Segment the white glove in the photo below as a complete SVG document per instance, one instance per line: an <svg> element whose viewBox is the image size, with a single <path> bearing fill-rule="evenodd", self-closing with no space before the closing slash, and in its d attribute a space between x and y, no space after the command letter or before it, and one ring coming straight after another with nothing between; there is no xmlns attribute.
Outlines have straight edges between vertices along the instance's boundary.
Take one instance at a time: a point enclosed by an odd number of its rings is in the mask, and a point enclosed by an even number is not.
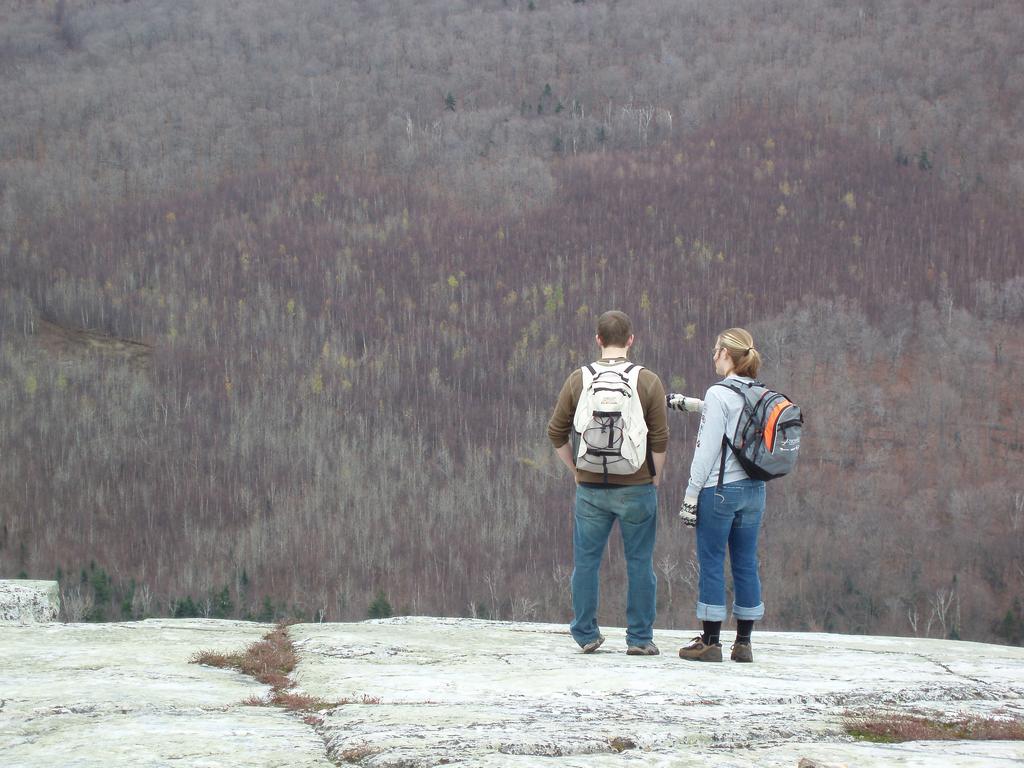
<svg viewBox="0 0 1024 768"><path fill-rule="evenodd" d="M671 393L666 396L668 409L683 410L694 413L702 411L703 405L703 401L697 398L691 397L687 397L681 394Z"/></svg>
<svg viewBox="0 0 1024 768"><path fill-rule="evenodd" d="M695 527L697 523L697 505L698 499L695 497L685 497L678 514L680 518L687 527Z"/></svg>

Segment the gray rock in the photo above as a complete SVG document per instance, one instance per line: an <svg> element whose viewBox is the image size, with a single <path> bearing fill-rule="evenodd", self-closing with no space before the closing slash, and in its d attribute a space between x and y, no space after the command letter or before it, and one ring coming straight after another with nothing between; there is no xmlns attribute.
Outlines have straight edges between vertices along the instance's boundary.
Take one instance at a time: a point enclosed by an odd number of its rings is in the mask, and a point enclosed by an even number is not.
<svg viewBox="0 0 1024 768"><path fill-rule="evenodd" d="M755 664L704 664L681 661L674 652L693 632L657 631L662 657L627 657L624 630L605 627L606 644L595 654L582 655L563 626L430 618L402 618L351 624L307 624L288 628L300 660L292 676L300 691L335 703L331 709L307 716L241 702L268 695L268 688L237 672L189 664L196 651L238 652L267 633L269 625L217 620L152 620L134 623L9 625L0 628L0 764L3 768L216 766L326 768L347 763L370 768L415 768L446 764L487 768L602 768L638 766L661 768L795 768L803 758L815 765L987 768L1022 765L1024 742L855 743L842 729L843 714L888 711L950 717L968 714L1024 718L1024 649L953 641L768 632L755 634Z"/></svg>
<svg viewBox="0 0 1024 768"><path fill-rule="evenodd" d="M26 580L0 580L0 624L31 624L53 622L57 621L60 608L59 585L54 581Z"/></svg>
<svg viewBox="0 0 1024 768"><path fill-rule="evenodd" d="M275 707L243 706L244 699L267 696L269 688L238 672L188 663L197 651L235 652L260 639L272 627L251 622L197 620L156 620L116 624L56 624L0 627L0 764L5 768L52 768L59 765L80 768L151 768L177 766L264 768L287 765L299 768L331 768L321 739L300 717Z"/></svg>
<svg viewBox="0 0 1024 768"><path fill-rule="evenodd" d="M323 714L318 728L332 758L374 768L423 767L446 763L477 766L660 766L682 768L711 765L744 768L795 768L803 757L813 756L820 764L977 768L1016 764L1024 758L1024 743L871 744L854 742L841 728L845 712L924 711L941 717L962 714L1024 716L1024 649L938 640L765 632L755 635L753 664L686 662L675 653L695 632L656 631L661 657L627 656L623 629L603 628L607 641L597 653L583 655L562 626L410 617L356 624L295 625L289 629L301 659L293 676L304 690L329 701L349 701Z"/></svg>

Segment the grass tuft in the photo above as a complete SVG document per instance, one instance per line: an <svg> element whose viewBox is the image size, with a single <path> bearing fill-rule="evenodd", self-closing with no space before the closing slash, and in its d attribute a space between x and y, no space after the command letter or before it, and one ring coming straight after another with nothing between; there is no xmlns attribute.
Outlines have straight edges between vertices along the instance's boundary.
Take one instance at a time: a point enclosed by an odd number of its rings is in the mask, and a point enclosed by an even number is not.
<svg viewBox="0 0 1024 768"><path fill-rule="evenodd" d="M637 744L632 738L619 736L610 740L610 746L612 750L618 753L628 750L637 749Z"/></svg>
<svg viewBox="0 0 1024 768"><path fill-rule="evenodd" d="M240 669L242 655L238 653L232 654L224 654L212 651L200 651L193 654L189 661L191 663L220 668L229 668Z"/></svg>
<svg viewBox="0 0 1024 768"><path fill-rule="evenodd" d="M276 688L289 685L287 675L293 671L297 663L297 656L284 626L279 625L261 640L250 645L241 657L240 670L262 682Z"/></svg>
<svg viewBox="0 0 1024 768"><path fill-rule="evenodd" d="M358 745L342 751L338 756L341 761L349 763L357 763L368 757L378 754L379 750L367 745Z"/></svg>
<svg viewBox="0 0 1024 768"><path fill-rule="evenodd" d="M844 728L848 734L859 740L881 743L934 740L1024 740L1024 720L973 716L966 716L945 720L914 715L895 714L883 715L851 715L844 717Z"/></svg>
<svg viewBox="0 0 1024 768"><path fill-rule="evenodd" d="M285 625L279 625L262 639L248 646L244 652L227 654L210 651L199 651L190 658L190 663L223 668L231 668L242 672L273 688L284 688L293 685L287 676L295 669L297 658L293 646L287 635Z"/></svg>
<svg viewBox="0 0 1024 768"><path fill-rule="evenodd" d="M304 693L295 693L282 690L275 690L271 697L274 704L290 711L305 712L315 712L332 708L338 704Z"/></svg>
<svg viewBox="0 0 1024 768"><path fill-rule="evenodd" d="M211 651L199 651L190 658L190 663L237 670L272 688L268 697L250 696L240 703L245 706L278 706L288 711L308 713L307 722L314 720L321 722L313 713L351 703L380 704L382 698L365 695L357 699L344 698L338 701L329 701L304 693L291 691L295 684L288 675L295 669L298 659L293 645L287 634L287 624L280 623L260 640L248 646L243 652L227 654Z"/></svg>

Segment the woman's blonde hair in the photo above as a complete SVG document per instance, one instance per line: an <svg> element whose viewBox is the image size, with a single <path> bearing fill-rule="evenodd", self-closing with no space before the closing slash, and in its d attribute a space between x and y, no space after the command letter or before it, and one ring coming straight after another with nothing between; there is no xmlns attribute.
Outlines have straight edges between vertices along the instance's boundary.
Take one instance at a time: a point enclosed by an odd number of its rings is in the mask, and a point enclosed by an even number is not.
<svg viewBox="0 0 1024 768"><path fill-rule="evenodd" d="M734 371L736 375L753 378L757 378L761 365L761 357L759 353L754 347L754 340L749 332L741 328L731 328L718 335L716 342L716 347L724 348L729 355L735 367Z"/></svg>

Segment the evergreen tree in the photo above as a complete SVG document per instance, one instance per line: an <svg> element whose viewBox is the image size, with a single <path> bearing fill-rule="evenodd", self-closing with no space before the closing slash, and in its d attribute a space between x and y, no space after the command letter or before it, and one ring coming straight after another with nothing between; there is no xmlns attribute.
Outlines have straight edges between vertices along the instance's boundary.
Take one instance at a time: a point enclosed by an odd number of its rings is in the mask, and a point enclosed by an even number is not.
<svg viewBox="0 0 1024 768"><path fill-rule="evenodd" d="M123 620L129 620L133 618L133 600L136 587L135 580L131 578L128 588L122 597L121 604L121 612Z"/></svg>
<svg viewBox="0 0 1024 768"><path fill-rule="evenodd" d="M369 606L368 611L368 617L372 619L388 618L393 615L393 608L382 590L380 590Z"/></svg>
<svg viewBox="0 0 1024 768"><path fill-rule="evenodd" d="M234 607L230 594L229 588L226 584L221 591L216 593L211 594L211 604L212 602L211 615L214 618L225 619L230 617L233 613Z"/></svg>
<svg viewBox="0 0 1024 768"><path fill-rule="evenodd" d="M103 568L96 569L91 565L92 571L90 578L90 583L94 592L95 604L98 606L104 606L108 604L110 600L112 591L112 581Z"/></svg>
<svg viewBox="0 0 1024 768"><path fill-rule="evenodd" d="M200 616L200 611L190 595L185 598L176 602L173 613L173 618L192 618Z"/></svg>
<svg viewBox="0 0 1024 768"><path fill-rule="evenodd" d="M257 618L259 622L270 622L274 621L276 614L275 608L269 596L265 596L263 602L260 612Z"/></svg>
<svg viewBox="0 0 1024 768"><path fill-rule="evenodd" d="M1024 645L1024 611L1019 597L1014 599L1013 604L1006 612L1003 618L994 629L995 633L1011 645Z"/></svg>

